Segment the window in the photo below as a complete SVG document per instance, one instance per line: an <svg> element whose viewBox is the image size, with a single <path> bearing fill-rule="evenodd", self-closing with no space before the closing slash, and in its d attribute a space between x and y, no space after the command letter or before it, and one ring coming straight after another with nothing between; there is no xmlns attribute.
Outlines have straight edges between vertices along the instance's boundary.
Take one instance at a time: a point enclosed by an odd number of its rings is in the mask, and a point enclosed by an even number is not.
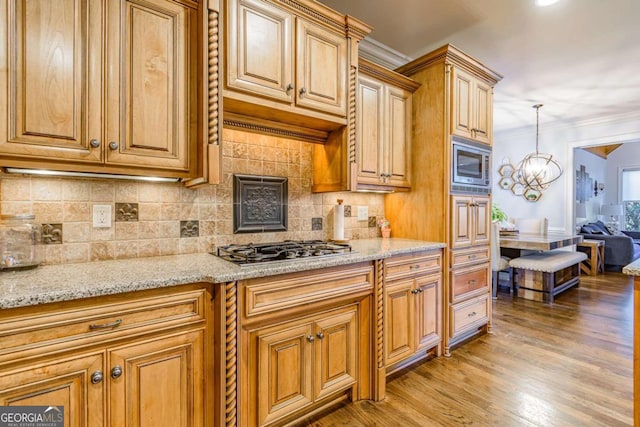
<svg viewBox="0 0 640 427"><path fill-rule="evenodd" d="M622 171L622 199L624 211L624 221L622 229L630 231L640 231L640 169L626 169Z"/></svg>

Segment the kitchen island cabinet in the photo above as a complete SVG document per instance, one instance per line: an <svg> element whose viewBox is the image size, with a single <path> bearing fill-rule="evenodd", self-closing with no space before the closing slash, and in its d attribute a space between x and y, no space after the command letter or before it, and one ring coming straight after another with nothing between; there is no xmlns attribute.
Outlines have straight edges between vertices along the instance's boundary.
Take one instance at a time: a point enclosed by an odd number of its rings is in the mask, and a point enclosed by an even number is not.
<svg viewBox="0 0 640 427"><path fill-rule="evenodd" d="M634 276L633 306L634 314L634 324L633 328L634 332L633 341L633 381L634 387L633 391L634 413L634 425L640 425L640 343L640 260L637 260L623 268L622 273Z"/></svg>

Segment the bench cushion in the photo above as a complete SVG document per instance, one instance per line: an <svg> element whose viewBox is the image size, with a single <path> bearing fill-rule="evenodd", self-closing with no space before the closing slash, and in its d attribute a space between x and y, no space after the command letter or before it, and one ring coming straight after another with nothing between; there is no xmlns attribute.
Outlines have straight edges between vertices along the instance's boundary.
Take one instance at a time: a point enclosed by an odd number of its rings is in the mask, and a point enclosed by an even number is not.
<svg viewBox="0 0 640 427"><path fill-rule="evenodd" d="M588 258L587 255L581 252L555 251L550 252L543 252L527 255L512 259L509 263L511 267L536 271L549 272L555 272L567 267L574 265Z"/></svg>

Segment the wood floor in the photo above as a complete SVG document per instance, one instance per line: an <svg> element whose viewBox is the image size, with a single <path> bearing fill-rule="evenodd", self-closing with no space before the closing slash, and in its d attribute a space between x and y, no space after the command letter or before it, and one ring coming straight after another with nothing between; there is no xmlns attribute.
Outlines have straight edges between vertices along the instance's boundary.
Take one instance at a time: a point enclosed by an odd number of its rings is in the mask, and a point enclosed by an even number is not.
<svg viewBox="0 0 640 427"><path fill-rule="evenodd" d="M354 426L536 426L633 426L632 356L633 328L633 279L619 273L609 273L598 276L581 276L581 288L574 288L560 295L552 306L512 297L506 292L500 292L498 300L494 301L494 334L480 337L455 350L450 358L441 357L416 365L397 374L388 382L386 400L377 403L365 401L347 404L304 424L315 427Z"/></svg>

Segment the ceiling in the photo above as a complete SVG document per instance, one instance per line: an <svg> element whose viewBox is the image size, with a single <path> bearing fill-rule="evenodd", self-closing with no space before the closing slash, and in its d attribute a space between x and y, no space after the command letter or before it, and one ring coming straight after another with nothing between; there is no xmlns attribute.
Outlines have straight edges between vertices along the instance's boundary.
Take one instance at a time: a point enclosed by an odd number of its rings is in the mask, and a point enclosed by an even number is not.
<svg viewBox="0 0 640 427"><path fill-rule="evenodd" d="M567 123L640 112L640 0L561 0L554 5L542 8L534 5L533 0L319 0L332 8L358 18L375 28L369 37L411 58L416 58L447 43L453 44L505 77L494 88L494 129L495 133L536 124L535 110L531 107L538 102L545 105L540 111L540 123L559 121Z"/></svg>

